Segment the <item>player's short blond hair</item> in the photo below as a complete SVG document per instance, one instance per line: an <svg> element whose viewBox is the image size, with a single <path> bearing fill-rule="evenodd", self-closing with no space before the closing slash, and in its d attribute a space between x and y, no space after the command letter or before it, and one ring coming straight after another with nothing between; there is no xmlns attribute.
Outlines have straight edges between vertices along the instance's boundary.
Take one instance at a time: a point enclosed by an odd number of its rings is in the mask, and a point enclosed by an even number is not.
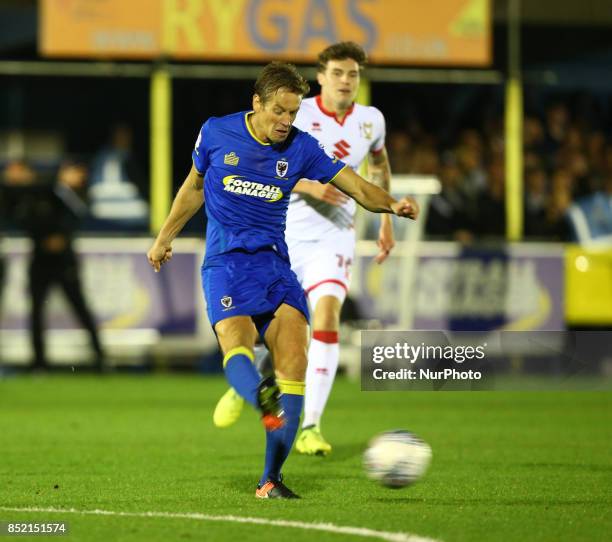
<svg viewBox="0 0 612 542"><path fill-rule="evenodd" d="M261 101L265 103L269 98L282 88L301 96L307 95L311 89L305 78L301 75L293 64L282 62L272 62L265 66L256 81L254 87L254 93L260 97Z"/></svg>

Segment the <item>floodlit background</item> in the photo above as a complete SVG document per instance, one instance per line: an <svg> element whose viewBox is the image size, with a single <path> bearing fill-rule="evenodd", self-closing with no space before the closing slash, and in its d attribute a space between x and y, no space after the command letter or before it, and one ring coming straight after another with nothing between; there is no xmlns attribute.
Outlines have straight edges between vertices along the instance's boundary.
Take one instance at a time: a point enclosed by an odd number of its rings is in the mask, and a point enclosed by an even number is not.
<svg viewBox="0 0 612 542"><path fill-rule="evenodd" d="M80 166L75 189L89 206L77 227L82 282L111 366L174 367L218 371L217 345L206 321L198 272L205 249L203 212L192 219L176 244L176 258L157 276L149 268L144 255L191 163L191 150L200 126L207 118L249 108L253 82L261 66L277 57L294 61L313 82L315 53L333 41L354 39L371 53L359 100L377 106L387 119L387 145L395 178L393 191L416 193L426 209L419 224L396 224L399 242L389 263L374 265L376 219L360 213L358 225L360 240L343 333L342 364L351 372L358 366L358 329L387 327L399 329L517 330L607 329L612 323L612 37L612 12L609 2L486 0L374 1L274 1L121 0L1 0L0 5L0 165L4 186L29 175L37 186L55 183L66 163ZM27 223L36 219L35 210L15 218L15 195L3 189L1 248L3 256L2 301L0 315L0 362L7 368L27 365L33 357L29 339L28 240ZM85 334L57 290L44 305L49 357L54 366L85 367L95 359Z"/></svg>
<svg viewBox="0 0 612 542"><path fill-rule="evenodd" d="M177 540L330 542L362 540L453 542L609 541L611 531L612 411L610 339L612 293L612 0L0 0L0 535L10 522L67 522L70 541L168 542ZM419 197L424 211L419 222L395 221L397 245L389 261L375 265L377 217L359 213L357 254L341 332L341 368L321 425L334 451L327 457L308 457L292 451L283 469L284 479L303 499L278 503L254 499L265 443L257 412L248 407L231 429L213 427L214 405L227 388L214 335L206 320L199 270L205 250L203 212L192 219L174 245L174 259L157 275L150 269L145 254L191 164L191 149L205 119L250 108L253 83L263 64L277 58L293 60L317 90L313 62L317 52L332 42L351 39L363 44L371 58L358 98L385 113L394 192ZM445 344L450 331L477 332L472 347L497 337L504 350L486 369L491 382L459 381L463 393L377 391L383 384L359 379L360 329L366 345L407 341L407 330L420 330L415 343ZM33 236L60 251L63 236L47 236L51 223L67 235L74 231L80 267L71 258L32 269L40 286L54 273L82 282L91 319L87 326L101 330L98 353L56 287L46 299L34 323L44 327L51 370L26 371L35 357L30 340L31 299L28 290ZM434 458L425 479L408 488L392 491L368 479L362 465L363 452L377 433L402 427L430 444ZM425 381L425 390L451 388L441 381ZM92 372L104 356L110 375Z"/></svg>

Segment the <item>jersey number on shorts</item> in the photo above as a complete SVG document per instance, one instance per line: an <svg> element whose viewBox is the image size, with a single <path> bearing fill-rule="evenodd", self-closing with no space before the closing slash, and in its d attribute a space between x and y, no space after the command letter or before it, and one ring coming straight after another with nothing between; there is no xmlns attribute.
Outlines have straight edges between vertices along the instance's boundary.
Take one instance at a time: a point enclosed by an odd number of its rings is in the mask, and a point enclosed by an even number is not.
<svg viewBox="0 0 612 542"><path fill-rule="evenodd" d="M344 266L345 270L345 278L348 280L350 277L350 273L352 262L352 258L346 258L342 255L340 254L336 254L337 259L338 267L343 268Z"/></svg>

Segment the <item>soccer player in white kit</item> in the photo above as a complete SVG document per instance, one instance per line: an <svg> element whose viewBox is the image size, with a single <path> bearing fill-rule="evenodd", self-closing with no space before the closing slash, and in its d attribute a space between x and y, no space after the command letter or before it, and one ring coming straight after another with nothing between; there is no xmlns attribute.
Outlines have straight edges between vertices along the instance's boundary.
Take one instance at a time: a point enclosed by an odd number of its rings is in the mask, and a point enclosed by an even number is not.
<svg viewBox="0 0 612 542"><path fill-rule="evenodd" d="M287 217L286 237L293 269L307 294L312 311L312 336L309 348L302 430L296 442L298 452L310 455L327 455L332 447L323 437L320 430L320 421L332 388L339 361L339 347L338 338L341 308L349 288L355 245L354 217L356 203L330 184L325 185L305 179L298 182L292 194ZM321 87L321 95L303 100L294 125L315 137L329 154L338 158L356 170L368 158L369 181L389 191L391 173L385 145L385 119L377 108L354 103L360 82L360 72L367 59L364 49L352 42L341 42L328 47L319 54L317 80ZM225 427L234 423L240 414L243 401L230 389L218 403L213 418L216 426ZM391 217L385 214L381 216L378 244L380 251L376 257L378 264L385 260L394 246Z"/></svg>

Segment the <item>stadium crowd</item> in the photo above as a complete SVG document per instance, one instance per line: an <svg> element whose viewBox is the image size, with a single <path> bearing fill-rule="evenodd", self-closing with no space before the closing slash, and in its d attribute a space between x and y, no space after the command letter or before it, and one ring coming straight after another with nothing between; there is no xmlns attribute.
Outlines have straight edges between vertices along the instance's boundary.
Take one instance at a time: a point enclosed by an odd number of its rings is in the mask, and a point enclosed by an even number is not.
<svg viewBox="0 0 612 542"><path fill-rule="evenodd" d="M479 107L485 113L473 121L465 121L470 116L467 108L432 110L430 106L442 97L451 105L462 102L457 94L430 97L409 95L401 102L410 112L400 110L396 116L385 111L385 96L373 100L390 119L386 141L393 174L419 174L436 175L442 183L442 192L431 199L427 215L426 232L428 238L466 242L504 238L505 232L504 120L500 112L492 112L491 104ZM587 100L557 99L546 106L527 106L524 121L524 235L526 240L567 241L585 242L594 239L612 242L612 109L609 98L603 100L603 106L587 93ZM147 233L148 195L146 162L131 150L131 128L114 127L109 144L92 156L88 195L91 215L81 224L84 231L126 231ZM187 226L187 231L194 233L202 231L200 223Z"/></svg>
<svg viewBox="0 0 612 542"><path fill-rule="evenodd" d="M572 109L567 102L557 101L548 106L543 115L527 114L524 119L524 231L526 239L569 240L586 241L585 237L598 238L612 235L612 143L610 127L603 119L593 120L593 116ZM403 128L390 131L387 141L393 174L426 174L438 176L442 184L442 192L432 198L426 226L427 235L431 238L452 239L465 242L503 236L505 231L505 184L503 119L499 117L484 122L478 127L458 130L456 138L443 144L435 133L426 129L420 122L412 120Z"/></svg>

